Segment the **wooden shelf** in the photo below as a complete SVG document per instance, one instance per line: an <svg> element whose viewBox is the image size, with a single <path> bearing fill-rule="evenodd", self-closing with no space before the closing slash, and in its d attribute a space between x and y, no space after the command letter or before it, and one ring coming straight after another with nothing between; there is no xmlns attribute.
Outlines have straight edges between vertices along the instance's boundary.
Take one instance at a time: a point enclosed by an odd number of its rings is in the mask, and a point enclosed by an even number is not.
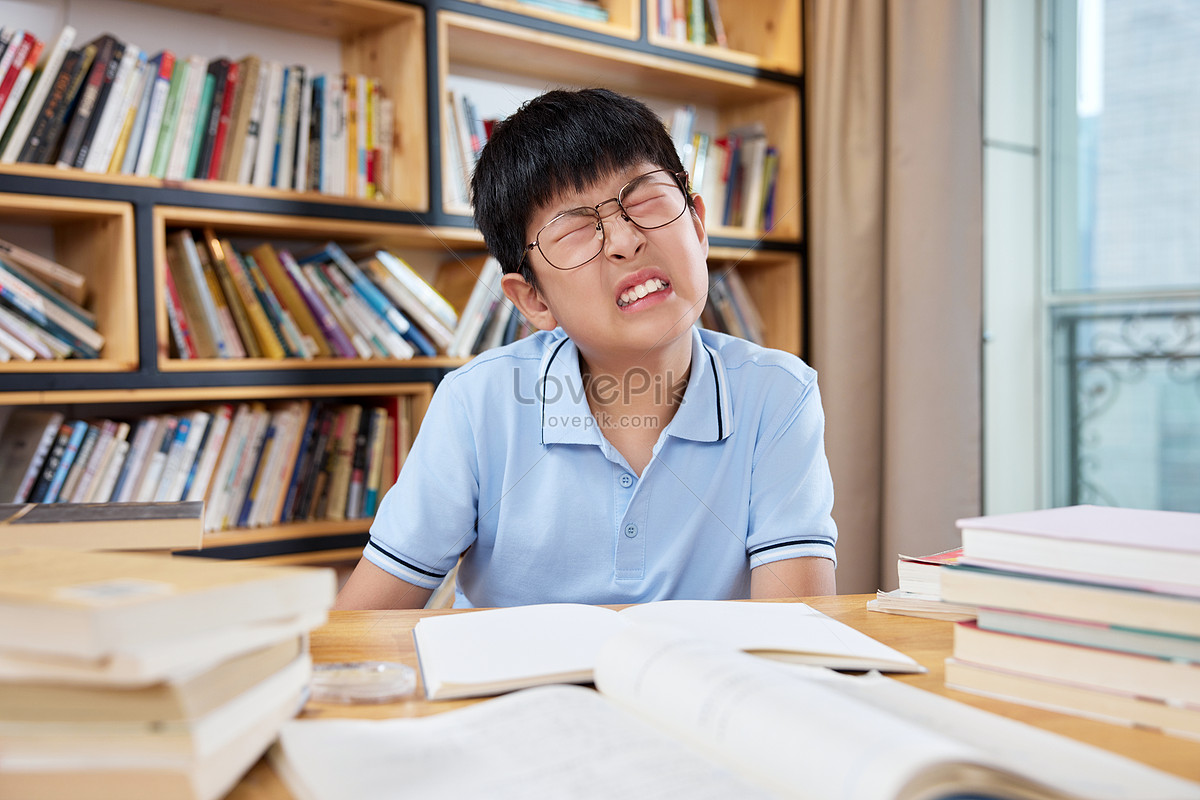
<svg viewBox="0 0 1200 800"><path fill-rule="evenodd" d="M694 44L677 40L659 33L658 3L651 0L648 4L648 41L657 46L736 64L793 75L801 75L803 60L800 11L800 4L786 0L740 0L736 3L722 3L722 18L727 37L727 47Z"/></svg>
<svg viewBox="0 0 1200 800"><path fill-rule="evenodd" d="M501 74L539 78L546 78L546 64L554 64L551 85L594 86L597 75L603 75L605 87L635 95L673 98L678 102L713 109L719 133L752 123L762 123L772 145L792 159L781 166L776 189L776 207L781 210L774 228L766 237L774 241L799 241L804 224L799 210L801 173L800 100L794 85L651 54L559 35L453 12L438 13L440 88L444 95L448 76L461 66L494 71ZM712 235L757 236L748 231L713 229ZM461 211L447 206L448 214Z"/></svg>
<svg viewBox="0 0 1200 800"><path fill-rule="evenodd" d="M15 360L0 364L0 372L124 372L138 369L136 287L136 275L132 205L119 202L0 193L0 217L7 223L47 229L53 241L53 253L40 253L85 276L88 294L84 305L96 315L98 331L106 338L98 359L37 360L29 362Z"/></svg>
<svg viewBox="0 0 1200 800"><path fill-rule="evenodd" d="M641 19L639 3L635 0L601 0L601 4L609 13L609 19L605 22L589 19L563 12L558 12L522 3L517 0L468 0L479 5L498 9L606 35L632 40L638 39L641 34Z"/></svg>

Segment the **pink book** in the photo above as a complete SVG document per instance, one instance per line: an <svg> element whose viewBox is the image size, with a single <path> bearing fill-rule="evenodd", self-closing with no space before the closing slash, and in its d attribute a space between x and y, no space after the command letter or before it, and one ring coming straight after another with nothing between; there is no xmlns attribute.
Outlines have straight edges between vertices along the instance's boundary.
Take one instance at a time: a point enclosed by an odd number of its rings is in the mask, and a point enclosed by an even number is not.
<svg viewBox="0 0 1200 800"><path fill-rule="evenodd" d="M1156 591L1200 596L1200 514L1180 512L1114 508L1084 505L957 520L963 536L963 556L960 563Z"/></svg>

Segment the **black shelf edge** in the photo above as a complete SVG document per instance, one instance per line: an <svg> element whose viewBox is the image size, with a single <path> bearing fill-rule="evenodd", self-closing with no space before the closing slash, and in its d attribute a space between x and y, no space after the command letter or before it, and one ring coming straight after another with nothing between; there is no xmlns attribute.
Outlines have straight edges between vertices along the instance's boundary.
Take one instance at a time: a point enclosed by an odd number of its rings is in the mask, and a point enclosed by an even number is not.
<svg viewBox="0 0 1200 800"><path fill-rule="evenodd" d="M232 560L239 560L298 554L314 554L326 551L357 547L364 547L369 539L369 533L334 534L296 539L286 539L237 545L226 545L193 550L175 551L173 555L178 556ZM369 526L370 520L364 519L364 524Z"/></svg>
<svg viewBox="0 0 1200 800"><path fill-rule="evenodd" d="M341 385L439 382L452 367L415 365L411 367L390 365L389 366L328 369L286 369L263 371L158 372L149 368L133 372L83 372L55 373L6 371L0 374L0 404L4 404L4 394L17 392L120 391L166 389L200 389L227 388L248 389L287 386L316 386L328 387ZM137 398L125 398L124 402L136 404Z"/></svg>

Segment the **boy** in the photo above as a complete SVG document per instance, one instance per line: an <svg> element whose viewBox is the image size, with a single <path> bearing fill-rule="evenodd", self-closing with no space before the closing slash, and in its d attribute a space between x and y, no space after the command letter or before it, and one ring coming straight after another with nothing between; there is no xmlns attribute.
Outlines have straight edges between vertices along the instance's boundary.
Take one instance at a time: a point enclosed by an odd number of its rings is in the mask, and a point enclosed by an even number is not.
<svg viewBox="0 0 1200 800"><path fill-rule="evenodd" d="M640 102L603 89L544 93L496 127L475 169L472 185L476 220L490 251L503 265L503 291L539 333L485 353L441 381L399 479L380 505L363 558L337 599L337 608L420 607L463 553L455 594L458 607L501 606L540 602L627 603L676 598L753 598L834 594L833 491L823 447L823 416L814 372L795 356L694 327L706 300L708 281L704 201L688 191L687 176L662 121Z"/></svg>

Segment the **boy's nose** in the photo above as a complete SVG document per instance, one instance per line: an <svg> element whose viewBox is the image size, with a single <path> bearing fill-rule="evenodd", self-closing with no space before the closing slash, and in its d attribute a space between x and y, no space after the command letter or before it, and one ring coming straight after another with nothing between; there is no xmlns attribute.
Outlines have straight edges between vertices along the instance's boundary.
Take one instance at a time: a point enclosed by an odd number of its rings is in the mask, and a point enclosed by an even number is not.
<svg viewBox="0 0 1200 800"><path fill-rule="evenodd" d="M604 246L605 252L608 257L618 259L626 259L634 257L645 244L644 232L636 225L621 211L602 220L601 224L604 228L605 241Z"/></svg>

